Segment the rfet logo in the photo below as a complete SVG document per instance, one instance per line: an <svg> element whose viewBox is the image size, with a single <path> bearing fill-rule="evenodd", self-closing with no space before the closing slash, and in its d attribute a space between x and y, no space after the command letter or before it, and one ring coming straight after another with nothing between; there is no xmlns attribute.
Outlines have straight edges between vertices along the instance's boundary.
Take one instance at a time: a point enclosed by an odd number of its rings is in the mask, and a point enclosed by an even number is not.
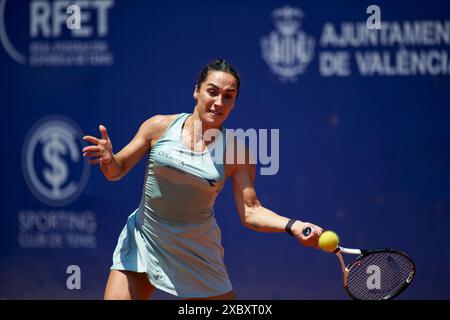
<svg viewBox="0 0 450 320"><path fill-rule="evenodd" d="M80 154L83 133L76 123L65 117L54 115L45 118L37 122L28 133L23 146L22 157L22 167L25 179L30 190L38 199L47 204L53 206L63 206L75 200L83 190L88 180L90 170L90 166L83 160Z"/></svg>
<svg viewBox="0 0 450 320"><path fill-rule="evenodd" d="M21 64L28 64L32 66L78 66L111 65L113 61L113 56L109 49L109 43L105 40L109 32L109 13L114 4L114 0L71 1L65 0L31 0L27 3L14 1L0 0L0 41L4 49L12 59ZM80 23L80 28L68 29L67 24L73 12L69 8L74 6L79 9ZM23 42L26 42L26 48L23 48ZM28 29L28 37L24 31ZM28 19L30 25L26 25Z"/></svg>
<svg viewBox="0 0 450 320"><path fill-rule="evenodd" d="M276 30L270 32L267 36L263 37L260 42L262 51L262 56L274 74L278 75L283 80L295 80L298 75L304 72L306 68L312 59L314 54L314 48L315 42L313 38L309 36L304 32L300 30L303 16L303 12L299 9L294 7L287 6L275 9L272 13L272 16Z"/></svg>

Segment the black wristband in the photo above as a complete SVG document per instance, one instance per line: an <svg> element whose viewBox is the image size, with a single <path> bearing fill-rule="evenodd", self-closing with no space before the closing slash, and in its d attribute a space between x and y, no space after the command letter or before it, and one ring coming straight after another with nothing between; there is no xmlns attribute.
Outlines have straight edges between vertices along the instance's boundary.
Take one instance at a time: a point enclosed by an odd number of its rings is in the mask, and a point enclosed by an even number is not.
<svg viewBox="0 0 450 320"><path fill-rule="evenodd" d="M291 230L292 225L298 220L292 219L290 219L286 225L285 230L289 235L294 236Z"/></svg>

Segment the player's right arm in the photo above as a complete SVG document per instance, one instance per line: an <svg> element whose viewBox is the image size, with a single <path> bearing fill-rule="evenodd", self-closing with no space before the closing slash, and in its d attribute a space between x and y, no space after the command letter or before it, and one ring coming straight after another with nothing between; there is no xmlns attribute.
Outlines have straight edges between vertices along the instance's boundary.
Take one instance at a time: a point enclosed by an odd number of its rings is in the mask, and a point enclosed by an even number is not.
<svg viewBox="0 0 450 320"><path fill-rule="evenodd" d="M106 178L111 181L115 181L119 180L129 172L142 158L146 154L150 151L151 146L153 139L158 139L170 123L172 116L167 116L157 115L145 121L140 127L133 139L121 150L114 155L112 144L107 132L105 126L101 125L99 127L101 138L97 138L93 136L84 136L82 139L93 144L83 149L83 156L89 159L88 162L91 164L99 164L101 170Z"/></svg>

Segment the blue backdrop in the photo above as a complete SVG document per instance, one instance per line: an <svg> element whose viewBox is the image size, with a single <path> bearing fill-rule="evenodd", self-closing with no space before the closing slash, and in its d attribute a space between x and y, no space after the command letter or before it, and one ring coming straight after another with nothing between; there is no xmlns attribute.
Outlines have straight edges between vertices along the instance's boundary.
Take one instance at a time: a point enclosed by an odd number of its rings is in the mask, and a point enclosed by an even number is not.
<svg viewBox="0 0 450 320"><path fill-rule="evenodd" d="M83 134L99 135L98 124L106 125L116 152L128 143L144 120L154 115L193 111L193 85L201 66L216 57L226 57L242 74L241 91L237 104L226 124L228 128L280 129L279 170L275 175L258 175L255 186L262 204L282 215L307 220L337 232L344 247L394 247L405 251L416 261L417 275L403 299L450 299L450 159L450 5L448 1L377 1L381 14L381 30L368 30L366 9L373 1L169 1L161 2L116 0L79 2L83 16L81 31L68 30L66 8L77 1L0 0L0 91L2 150L0 237L0 298L101 299L114 247L128 215L140 204L145 160L119 182L108 182L97 167L89 168L81 156ZM338 260L332 255L302 247L288 235L256 233L242 226L236 211L229 182L216 202L216 217L222 230L225 261L239 299L348 299L342 287ZM78 265L81 271L81 289L68 290L66 283L69 265ZM156 299L172 298L158 291Z"/></svg>

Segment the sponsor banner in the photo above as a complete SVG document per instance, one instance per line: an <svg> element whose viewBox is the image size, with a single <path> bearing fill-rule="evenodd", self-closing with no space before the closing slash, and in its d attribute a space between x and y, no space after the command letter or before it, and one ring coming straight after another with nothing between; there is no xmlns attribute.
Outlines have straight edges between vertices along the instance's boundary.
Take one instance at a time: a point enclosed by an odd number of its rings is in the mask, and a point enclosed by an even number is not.
<svg viewBox="0 0 450 320"><path fill-rule="evenodd" d="M83 145L82 138L83 134L78 125L69 118L59 115L51 115L37 121L28 133L23 145L22 158L22 168L24 177L30 192L43 203L51 207L64 207L75 201L83 191L89 178L90 166L82 157L80 151ZM96 234L97 224L95 211L87 210L79 212L71 211L62 208L55 210L21 209L18 213L19 233L17 239L21 248L81 248L92 249L96 248Z"/></svg>
<svg viewBox="0 0 450 320"><path fill-rule="evenodd" d="M33 0L29 1L25 11L17 6L8 6L10 1L0 0L0 42L10 58L20 64L35 67L46 67L50 66L65 67L102 66L111 66L114 62L114 55L108 40L109 30L109 15L115 4L114 0L84 1L67 1ZM16 44L17 40L9 36L13 23L19 21L28 26L19 30L28 30L28 34L21 34L20 39L26 38L27 47L19 49ZM79 28L70 28L73 19L74 11L70 10L69 6L77 6L79 15Z"/></svg>
<svg viewBox="0 0 450 320"><path fill-rule="evenodd" d="M302 30L305 15L300 8L289 6L273 9L272 16L275 29L267 35L262 37L260 42L262 57L269 67L270 71L281 79L295 81L298 76L311 72L317 72L323 77L346 77L354 75L369 77L374 76L423 76L450 75L450 20L423 20L381 21L380 28L370 28L369 22L324 22L320 34L314 35ZM315 56L317 56L317 66L308 67Z"/></svg>

